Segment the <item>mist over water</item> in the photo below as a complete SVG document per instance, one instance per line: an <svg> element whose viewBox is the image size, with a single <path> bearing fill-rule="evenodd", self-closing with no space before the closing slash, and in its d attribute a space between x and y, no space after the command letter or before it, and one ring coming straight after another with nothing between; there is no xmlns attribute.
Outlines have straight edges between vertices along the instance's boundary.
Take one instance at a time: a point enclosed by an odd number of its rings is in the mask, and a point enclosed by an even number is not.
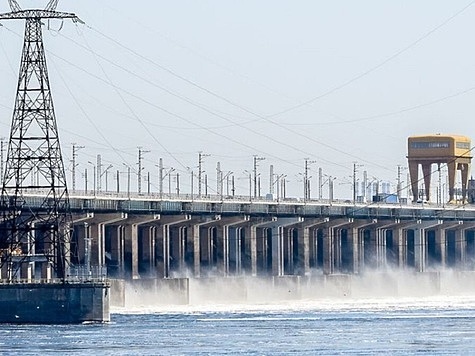
<svg viewBox="0 0 475 356"><path fill-rule="evenodd" d="M198 355L222 354L271 355L300 354L304 355L379 354L404 355L418 353L438 355L471 353L475 345L475 285L474 272L448 271L437 273L419 273L391 271L385 273L375 272L367 273L363 276L337 275L328 276L264 278L206 278L189 280L189 294L185 304L182 291L175 288L184 284L155 284L152 289L148 281L134 281L126 286L125 306L113 309L113 328L118 330L113 342L132 325L137 338L131 346L122 341L129 354L175 354Z"/></svg>
<svg viewBox="0 0 475 356"><path fill-rule="evenodd" d="M362 308L366 310L431 307L440 308L457 306L462 307L475 307L475 272L468 272L447 270L443 272L418 273L397 271L371 272L360 275L340 275L301 277L292 276L268 278L250 277L188 279L188 289L165 283L151 284L146 280L129 283L125 286L125 305L112 307L112 313L156 313L179 312L254 311L305 310L344 310Z"/></svg>
<svg viewBox="0 0 475 356"><path fill-rule="evenodd" d="M472 354L475 347L475 310L474 273L453 271L418 274L392 271L384 273L368 273L363 276L336 275L328 276L265 278L217 278L162 280L133 280L125 286L125 305L112 308L112 321L106 324L70 325L3 325L0 329L0 354L49 355L72 353L82 355L237 355L338 355L347 354L370 355L378 354L403 355L421 353L432 355Z"/></svg>

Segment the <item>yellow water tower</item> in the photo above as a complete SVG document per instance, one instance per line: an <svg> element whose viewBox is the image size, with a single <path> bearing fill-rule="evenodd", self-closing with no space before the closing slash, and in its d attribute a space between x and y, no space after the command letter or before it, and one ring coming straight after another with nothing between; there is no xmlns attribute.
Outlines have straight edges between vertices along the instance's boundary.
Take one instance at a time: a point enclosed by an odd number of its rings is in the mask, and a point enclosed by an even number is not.
<svg viewBox="0 0 475 356"><path fill-rule="evenodd" d="M455 183L457 170L461 171L462 185L462 199L465 203L467 196L467 189L471 163L471 141L469 137L458 135L447 135L435 134L437 135L417 136L412 136L408 138L408 163L414 202L419 199L418 183L419 179L419 163L422 167L425 190L425 197L428 202L430 199L430 185L432 164L437 164L439 170L441 164L447 164L448 169L449 199L449 203L454 203Z"/></svg>

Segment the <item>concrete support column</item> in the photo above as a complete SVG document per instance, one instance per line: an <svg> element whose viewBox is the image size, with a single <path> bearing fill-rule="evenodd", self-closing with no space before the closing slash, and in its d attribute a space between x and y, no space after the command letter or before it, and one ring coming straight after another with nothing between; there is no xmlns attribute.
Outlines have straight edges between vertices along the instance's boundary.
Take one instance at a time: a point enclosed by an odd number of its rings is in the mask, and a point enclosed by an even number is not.
<svg viewBox="0 0 475 356"><path fill-rule="evenodd" d="M123 222L125 237L125 249L124 253L125 257L125 264L130 270L125 272L130 273L132 279L140 279L139 266L139 253L138 249L139 237L139 226L155 221L160 219L160 215L154 214L156 215L140 215L134 216L129 218Z"/></svg>
<svg viewBox="0 0 475 356"><path fill-rule="evenodd" d="M193 245L193 273L195 278L199 278L201 276L201 272L200 249L200 226L196 224L193 224L191 228L192 233Z"/></svg>
<svg viewBox="0 0 475 356"><path fill-rule="evenodd" d="M426 265L427 247L426 242L425 229L421 228L414 228L414 241L415 249L414 247L415 269L417 272L421 272L425 271Z"/></svg>
<svg viewBox="0 0 475 356"><path fill-rule="evenodd" d="M299 275L310 275L310 252L309 250L310 246L309 242L310 238L310 227L306 226L298 230L298 249L299 260L297 263L297 270Z"/></svg>
<svg viewBox="0 0 475 356"><path fill-rule="evenodd" d="M124 250L125 258L125 265L126 269L130 269L128 272L132 279L136 279L140 278L138 270L138 226L135 224L126 224L128 225L123 225L124 229L125 239L125 252Z"/></svg>
<svg viewBox="0 0 475 356"><path fill-rule="evenodd" d="M456 262L455 260L456 265L466 269L470 267L468 262L467 249L467 239L466 234L467 230L475 228L475 223L466 223L459 221L456 226L449 227L447 229L454 228L455 232L455 244ZM473 259L473 256L469 257Z"/></svg>
<svg viewBox="0 0 475 356"><path fill-rule="evenodd" d="M393 230L393 238L395 243L397 243L398 249L398 265L399 269L403 269L406 265L407 246L406 241L404 238L404 232L403 228L396 228L394 229Z"/></svg>
<svg viewBox="0 0 475 356"><path fill-rule="evenodd" d="M466 230L464 229L457 229L456 232L456 257L462 267L462 268L466 266L466 236L465 234Z"/></svg>
<svg viewBox="0 0 475 356"><path fill-rule="evenodd" d="M327 275L334 272L334 233L334 229L327 225L326 227L322 229L323 235L323 273Z"/></svg>
<svg viewBox="0 0 475 356"><path fill-rule="evenodd" d="M364 268L364 251L363 246L364 242L363 237L364 229L352 226L348 230L349 237L352 248L352 252L351 256L352 262L352 273L360 273Z"/></svg>
<svg viewBox="0 0 475 356"><path fill-rule="evenodd" d="M342 233L341 235L342 229L340 228L334 228L333 235L333 254L334 258L333 263L334 272L340 273L343 271L341 270L342 264L342 250L341 252L342 247L341 243L342 237Z"/></svg>
<svg viewBox="0 0 475 356"><path fill-rule="evenodd" d="M223 248L222 271L224 276L230 276L230 270L234 271L235 276L241 273L242 260L243 256L241 255L242 247L242 243L240 235L241 230L240 226L250 223L250 217L246 215L239 217L221 218L220 224L223 226Z"/></svg>
<svg viewBox="0 0 475 356"><path fill-rule="evenodd" d="M187 266L186 262L187 252L188 246L187 229L185 226L181 226L177 229L178 231L179 246L180 252L179 257L178 262L179 260L179 271L183 272L186 270Z"/></svg>
<svg viewBox="0 0 475 356"><path fill-rule="evenodd" d="M365 269L376 269L383 264L383 251L385 250L386 242L383 243L384 237L384 229L376 225L371 228L367 230L364 226L360 229L361 247L360 247L363 251L363 257L361 261Z"/></svg>
<svg viewBox="0 0 475 356"><path fill-rule="evenodd" d="M250 234L250 223L243 225L237 228L237 235L241 242L241 249L242 247L241 256L241 266L240 275L248 275L251 270L251 253L249 240Z"/></svg>
<svg viewBox="0 0 475 356"><path fill-rule="evenodd" d="M272 237L273 230L266 227L256 229L255 247L256 249L256 270L257 274L261 273L266 273L270 270L272 270L272 266L268 265L269 260L269 256L272 256L272 251L270 248L272 245L273 239L271 238L269 243L269 237L268 239L269 233Z"/></svg>
<svg viewBox="0 0 475 356"><path fill-rule="evenodd" d="M90 230L89 235L91 239L91 264L101 266L105 264L105 226L110 224L114 224L127 218L127 214L120 214L120 215L105 221L103 220L96 223L95 218L89 225Z"/></svg>
<svg viewBox="0 0 475 356"><path fill-rule="evenodd" d="M169 226L168 232L169 236L168 238L169 248L170 269L181 274L185 272L186 266L186 261L185 263L186 256L187 246L187 231L186 227L179 224L173 226Z"/></svg>
<svg viewBox="0 0 475 356"><path fill-rule="evenodd" d="M435 245L436 255L440 260L439 262L440 268L444 269L446 266L446 256L447 248L446 233L446 229L444 228L440 228L435 230L435 241L436 247Z"/></svg>
<svg viewBox="0 0 475 356"><path fill-rule="evenodd" d="M106 252L105 243L105 230L106 226L115 224L128 218L126 213L113 213L111 214L107 214L95 215L92 219L88 220L87 230L86 234L91 240L91 247L90 251L91 263L92 266L102 266L106 265L106 260L105 256Z"/></svg>
<svg viewBox="0 0 475 356"><path fill-rule="evenodd" d="M257 276L257 226L253 225L250 229L250 239L249 244L250 242L251 258L251 275L253 276Z"/></svg>
<svg viewBox="0 0 475 356"><path fill-rule="evenodd" d="M321 229L323 237L323 274L331 274L339 272L340 260L339 260L341 244L339 232L344 226L347 226L353 222L353 219L340 219L326 222L322 229Z"/></svg>
<svg viewBox="0 0 475 356"><path fill-rule="evenodd" d="M157 265L159 274L165 278L170 278L170 260L171 256L170 243L170 234L171 228L177 225L182 224L191 220L191 216L187 215L180 215L178 216L162 216L158 222L161 228L157 228L157 238L156 242L157 250Z"/></svg>
<svg viewBox="0 0 475 356"><path fill-rule="evenodd" d="M297 224L303 222L303 218L284 218L277 221L280 224L277 229L278 235L274 240L274 232L273 235L272 264L273 276L282 276L286 274L286 271L293 276L294 272L293 246L294 240L293 236L294 228L289 227L293 227ZM277 244L273 242L277 240Z"/></svg>
<svg viewBox="0 0 475 356"><path fill-rule="evenodd" d="M215 216L204 219L198 219L189 221L188 225L191 232L188 237L193 244L193 274L195 278L200 278L202 273L202 257L204 253L207 253L207 261L211 258L210 253L210 247L211 239L209 226L217 221L219 217ZM201 244L203 243L207 247L202 250ZM201 241L205 239L207 241Z"/></svg>
<svg viewBox="0 0 475 356"><path fill-rule="evenodd" d="M91 239L91 250L89 251L92 265L101 266L105 265L105 244L104 240L105 232L105 223L92 223L87 226L88 232L86 233Z"/></svg>
<svg viewBox="0 0 475 356"><path fill-rule="evenodd" d="M448 265L447 261L449 257L448 258L449 248L449 241L447 235L448 231L453 231L454 235L455 241L450 241L451 246L455 245L455 265L464 268L466 267L465 262L465 256L467 243L465 234L466 230L475 226L475 223L465 223L462 221L458 221L448 224L444 224L443 228L444 244L444 248L442 252L444 256L445 260L444 267Z"/></svg>
<svg viewBox="0 0 475 356"><path fill-rule="evenodd" d="M83 265L85 262L86 245L85 242L88 237L89 239L89 234L88 223L85 222L81 223L74 224L74 238L76 242L77 254L77 263Z"/></svg>
<svg viewBox="0 0 475 356"><path fill-rule="evenodd" d="M365 229L356 229L356 235L355 237L355 232L353 229L353 243L354 247L356 250L356 261L354 261L355 270L359 273L365 269L365 244L364 237Z"/></svg>
<svg viewBox="0 0 475 356"><path fill-rule="evenodd" d="M377 228L375 232L376 232L376 256L375 260L376 264L376 268L380 269L381 268L387 265L386 252L386 241L387 229L385 228Z"/></svg>
<svg viewBox="0 0 475 356"><path fill-rule="evenodd" d="M83 214L72 214L73 237L72 242L76 244L76 261L72 260L70 255L69 257L70 261L75 265L80 264L84 264L85 254L85 244L86 238L90 237L89 235L88 222L94 218L94 214L90 213ZM34 246L32 246L33 250L30 252L34 252Z"/></svg>
<svg viewBox="0 0 475 356"><path fill-rule="evenodd" d="M285 249L285 236L286 228L292 225L296 225L304 220L300 218L275 218L271 221L253 225L253 229L255 229L257 238L258 238L257 231L258 227L264 231L263 239L261 242L265 243L269 239L265 230L269 229L270 233L271 247L271 257L272 263L271 267L273 276L283 276L285 273L284 261L285 261L284 253ZM264 249L263 252L267 254L266 244L263 244ZM264 262L267 259L264 253ZM256 274L257 272L257 261L256 263Z"/></svg>
<svg viewBox="0 0 475 356"><path fill-rule="evenodd" d="M386 222L382 222L375 227L376 250L375 267L378 268L388 267L388 252L391 256L396 255L398 262L398 267L401 263L402 254L400 253L402 245L402 232L403 231L399 230L400 234L391 229L392 228L400 223L398 219L396 221L388 223ZM388 231L392 230L391 231L391 235L390 244L388 247Z"/></svg>
<svg viewBox="0 0 475 356"><path fill-rule="evenodd" d="M284 241L284 227L277 225L271 228L272 232L272 276L284 276L284 247L283 249Z"/></svg>
<svg viewBox="0 0 475 356"><path fill-rule="evenodd" d="M354 273L359 273L362 269L364 265L364 241L363 234L366 227L376 224L377 220L363 220L355 221L351 218L345 221L339 220L333 223L332 229L334 230L333 237L333 254L334 258L333 265L333 273L337 272ZM346 231L346 241L342 240L343 236L341 232Z"/></svg>
<svg viewBox="0 0 475 356"><path fill-rule="evenodd" d="M165 263L166 257L165 259L166 247L166 243L167 235L165 232L166 227L161 225L156 227L155 244L155 258L156 258L155 262L157 277L160 278L166 278L166 273L168 274L168 269L165 273L166 268Z"/></svg>
<svg viewBox="0 0 475 356"><path fill-rule="evenodd" d="M427 241L426 230L442 224L443 222L442 220L432 221L424 221L418 220L411 226L407 228L414 230L414 257L415 271L420 272L426 271L427 265Z"/></svg>
<svg viewBox="0 0 475 356"><path fill-rule="evenodd" d="M386 250L382 252L385 256L385 262L387 267L387 254L392 253L396 255L397 260L396 265L399 269L403 269L408 267L408 259L407 228L412 226L416 223L413 221L409 221L401 222L398 218L394 222L385 224L379 228L381 228L387 231L391 230L392 234L391 242L392 246L391 251L388 250L389 248L386 243ZM384 236L385 240L386 240L387 236Z"/></svg>
<svg viewBox="0 0 475 356"><path fill-rule="evenodd" d="M121 225L117 226L114 225L106 227L106 232L110 241L110 248L108 262L109 269L115 277L124 277L124 265L125 261L124 250L125 246L124 239L124 230ZM106 261L107 259L107 252L106 254Z"/></svg>
<svg viewBox="0 0 475 356"><path fill-rule="evenodd" d="M142 253L139 260L139 270L145 270L144 275L153 276L155 269L155 240L156 226L145 226L142 230L142 236L140 242L140 249Z"/></svg>
<svg viewBox="0 0 475 356"><path fill-rule="evenodd" d="M269 222L278 220L273 217L269 219L260 219L252 222L249 230L250 230L249 240L251 255L251 276L258 276L258 241L260 245L259 248L262 254L261 257L262 261L261 261L264 265L264 269L267 269L267 227L263 227L270 223ZM247 235L245 240L248 240Z"/></svg>
<svg viewBox="0 0 475 356"><path fill-rule="evenodd" d="M284 227L283 240L283 247L284 269L284 275L299 275L298 271L300 259L299 252L305 248L299 246L300 240L298 234L299 230L296 226ZM308 254L308 245L307 247L307 256Z"/></svg>

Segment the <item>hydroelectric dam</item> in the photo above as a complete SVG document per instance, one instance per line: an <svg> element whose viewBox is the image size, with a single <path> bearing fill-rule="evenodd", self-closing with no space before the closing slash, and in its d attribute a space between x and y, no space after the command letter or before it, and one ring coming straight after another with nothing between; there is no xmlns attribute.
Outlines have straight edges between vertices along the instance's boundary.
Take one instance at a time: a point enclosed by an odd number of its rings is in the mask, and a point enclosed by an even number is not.
<svg viewBox="0 0 475 356"><path fill-rule="evenodd" d="M160 295L161 290L173 291L172 297L162 301L186 304L189 300L190 281L199 281L204 284L207 293L229 297L241 293L235 285L225 294L223 281L242 281L248 297L253 286L265 286L284 296L288 293L305 294L304 290L309 288L319 294L330 292L337 295L349 295L363 276L371 276L360 283L376 286L378 278L382 280L387 291L402 290L410 275L415 287L435 291L449 287L455 279L467 288L472 288L475 266L475 205L392 204L384 203L362 204L343 202L286 200L282 201L243 198L181 197L162 199L153 195L129 196L72 194L70 199L74 225L74 240L79 258L78 264L106 267L113 284L111 292L113 303L124 305L127 292L124 284L131 283L133 291ZM397 272L403 272L403 277L397 277ZM155 297L154 302L160 302L160 297Z"/></svg>

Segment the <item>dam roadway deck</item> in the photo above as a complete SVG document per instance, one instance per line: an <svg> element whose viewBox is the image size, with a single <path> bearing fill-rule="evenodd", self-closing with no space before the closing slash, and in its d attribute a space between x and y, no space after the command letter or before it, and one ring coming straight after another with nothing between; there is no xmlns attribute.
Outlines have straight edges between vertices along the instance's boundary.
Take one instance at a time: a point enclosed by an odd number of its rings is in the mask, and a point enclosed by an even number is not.
<svg viewBox="0 0 475 356"><path fill-rule="evenodd" d="M258 199L246 197L230 197L222 199L218 197L192 197L185 195L159 199L159 195L143 195L109 194L104 193L100 195L80 195L72 194L70 198L71 209L75 212L83 212L87 211L100 213L115 212L125 212L135 214L149 213L172 214L221 214L225 215L242 214L248 214L253 216L300 217L345 217L359 219L377 218L382 219L396 219L407 220L416 219L429 220L433 219L475 221L475 204L456 205L450 204L438 205L426 203L420 204L360 203L354 204L348 200L344 201L311 200L305 201L298 199L270 200L262 198Z"/></svg>
<svg viewBox="0 0 475 356"><path fill-rule="evenodd" d="M132 295L144 285L147 292L170 290L178 291L171 299L172 303L187 303L189 290L201 280L206 291L213 286L222 292L224 287L215 279L234 280L239 284L280 286L283 280L283 295L296 286L307 285L311 287L332 285L338 290L348 288L348 283L360 283L358 278L382 272L387 277L371 277L371 285L376 278L386 281L392 279L387 274L396 271L418 275L413 285L444 285L434 274L458 271L465 285L474 284L470 276L475 275L475 206L470 205L394 204L355 204L351 202L303 201L288 199L281 201L243 198L225 199L178 196L161 199L157 196L132 196L109 194L96 195L72 194L70 200L74 224L73 241L78 253L77 264L107 267L108 275L119 283L111 285L111 297L124 294L123 280L132 284ZM30 196L29 206L33 208L37 197ZM408 280L406 274L394 285ZM248 297L255 288L247 288Z"/></svg>
<svg viewBox="0 0 475 356"><path fill-rule="evenodd" d="M359 274L368 269L376 270L394 267L420 272L453 268L475 270L475 205L453 205L439 206L428 204L355 204L348 202L303 201L288 199L283 201L265 200L252 200L248 198L220 199L179 196L162 200L157 196L129 196L109 194L96 195L72 194L70 200L74 221L75 239L79 256L77 262L107 267L110 276L126 279L222 276L277 276L322 274L327 275L344 273ZM86 260L85 251L90 251L90 262ZM35 196L31 196L30 207L34 207Z"/></svg>

